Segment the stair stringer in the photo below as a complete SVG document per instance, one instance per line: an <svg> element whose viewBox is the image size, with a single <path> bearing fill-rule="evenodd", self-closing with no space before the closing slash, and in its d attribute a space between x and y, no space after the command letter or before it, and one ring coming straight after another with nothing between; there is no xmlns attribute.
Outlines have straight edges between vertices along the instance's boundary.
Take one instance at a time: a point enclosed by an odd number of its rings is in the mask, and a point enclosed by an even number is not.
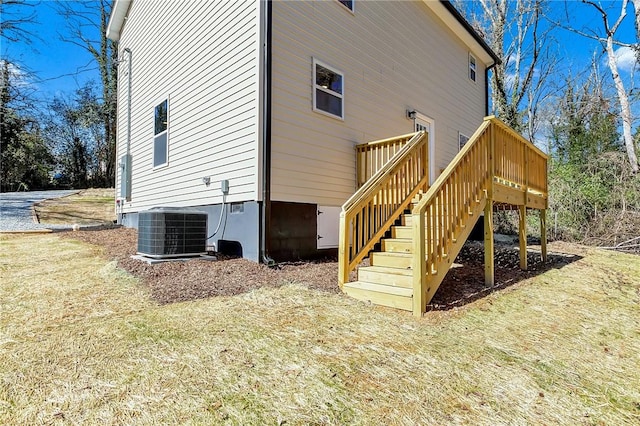
<svg viewBox="0 0 640 426"><path fill-rule="evenodd" d="M428 271L426 279L426 284L424 302L427 305L431 300L441 284L455 259L464 245L485 207L487 202L486 192L479 201L475 202L471 209L471 213L468 217L465 226L457 226L454 231L454 240L451 245L446 257L442 258L436 265L435 271Z"/></svg>

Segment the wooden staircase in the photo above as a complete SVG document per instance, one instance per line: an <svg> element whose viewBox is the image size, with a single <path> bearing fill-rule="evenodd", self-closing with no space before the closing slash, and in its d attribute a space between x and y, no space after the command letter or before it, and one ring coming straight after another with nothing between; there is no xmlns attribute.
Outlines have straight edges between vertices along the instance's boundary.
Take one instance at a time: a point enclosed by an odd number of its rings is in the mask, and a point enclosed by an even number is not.
<svg viewBox="0 0 640 426"><path fill-rule="evenodd" d="M392 225L389 232L389 236L381 239L380 250L371 252L369 256L371 266L360 266L357 271L358 281L345 283L342 290L350 296L363 301L369 301L375 304L411 311L413 310L413 264L414 260L413 251L413 216L410 210L406 210L400 217L397 225ZM468 222L460 226L461 235L451 238L454 247L448 252L443 254L443 263L440 267L445 271L443 277L462 247L485 205L485 200L478 200L476 207L471 213ZM417 206L423 194L419 194L412 200L411 210ZM431 244L437 244L438 235L433 235ZM425 220L425 232L428 225Z"/></svg>
<svg viewBox="0 0 640 426"><path fill-rule="evenodd" d="M400 217L397 225L392 225L389 232L389 236L381 239L380 251L370 253L369 260L369 266L360 266L357 271L358 281L345 283L342 290L350 296L363 301L369 301L375 304L411 311L413 308L412 304L413 290L413 273L412 269L413 257L413 238L411 223L412 217L408 209ZM420 197L416 196L412 201L411 208L415 207Z"/></svg>
<svg viewBox="0 0 640 426"><path fill-rule="evenodd" d="M547 203L546 155L494 117L487 117L465 146L431 187L427 186L426 136L423 132L371 143L358 147L358 159L364 159L367 167L358 167L358 177L363 186L345 204L341 215L339 281L343 291L354 298L385 306L411 311L416 315L422 315L477 221L484 211L485 237L485 281L493 284L493 246L492 215L494 202L519 206L521 213L521 265L526 266L526 233L523 227L527 207L541 209L541 222L544 232L544 213ZM394 148L393 154L384 154L384 163L374 161L379 155L372 147L383 149L390 143ZM357 268L357 281L348 282L349 272ZM364 257L369 257L369 266L359 266ZM546 254L545 238L543 238L543 258Z"/></svg>

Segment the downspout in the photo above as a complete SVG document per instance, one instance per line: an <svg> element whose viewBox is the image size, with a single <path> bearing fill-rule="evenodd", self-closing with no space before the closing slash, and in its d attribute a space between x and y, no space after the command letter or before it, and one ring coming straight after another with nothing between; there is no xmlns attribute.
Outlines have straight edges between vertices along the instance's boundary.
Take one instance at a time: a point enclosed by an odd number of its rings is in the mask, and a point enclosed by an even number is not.
<svg viewBox="0 0 640 426"><path fill-rule="evenodd" d="M127 62L128 64L128 71L127 82L128 86L127 91L127 136L126 153L129 157L130 153L131 137L131 120L132 98L131 94L132 86L132 51L128 47L124 49L124 52L128 54Z"/></svg>
<svg viewBox="0 0 640 426"><path fill-rule="evenodd" d="M127 71L127 124L126 151L125 155L121 157L120 168L121 173L120 196L125 201L131 201L131 177L132 173L131 169L132 165L131 152L131 136L132 118L131 119L132 110L132 52L128 47L123 50L127 55L126 59L128 68ZM119 201L118 206L122 209L123 205Z"/></svg>
<svg viewBox="0 0 640 426"><path fill-rule="evenodd" d="M260 260L265 264L271 266L275 266L275 262L269 255L269 247L271 207L270 191L271 181L271 90L272 80L271 76L272 60L272 51L271 47L272 39L272 0L266 0L265 23L264 29L265 33L263 51L263 60L264 68L262 85L263 87L263 133L262 137L263 145L262 150L263 154L262 163L263 176L262 183L262 203L260 227Z"/></svg>

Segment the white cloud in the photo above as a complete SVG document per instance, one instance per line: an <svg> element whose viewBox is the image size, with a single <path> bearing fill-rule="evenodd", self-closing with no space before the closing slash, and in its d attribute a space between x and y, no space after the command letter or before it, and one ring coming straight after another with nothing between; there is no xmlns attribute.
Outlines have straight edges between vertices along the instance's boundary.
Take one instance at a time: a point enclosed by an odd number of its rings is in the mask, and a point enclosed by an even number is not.
<svg viewBox="0 0 640 426"><path fill-rule="evenodd" d="M28 86L32 83L29 82L29 75L18 65L14 63L4 60L0 60L0 66L4 67L6 63L7 67L8 75L10 81L12 85L17 86Z"/></svg>
<svg viewBox="0 0 640 426"><path fill-rule="evenodd" d="M615 54L617 61L618 68L622 71L631 72L638 66L637 58L634 50L628 47L621 47L615 51Z"/></svg>

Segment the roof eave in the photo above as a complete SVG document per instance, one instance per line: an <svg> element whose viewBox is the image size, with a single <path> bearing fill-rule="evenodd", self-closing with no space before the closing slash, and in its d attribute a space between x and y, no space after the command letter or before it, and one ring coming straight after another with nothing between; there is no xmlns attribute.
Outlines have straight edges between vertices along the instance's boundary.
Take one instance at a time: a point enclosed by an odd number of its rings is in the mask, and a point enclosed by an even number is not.
<svg viewBox="0 0 640 426"><path fill-rule="evenodd" d="M424 0L425 4L450 28L470 47L475 47L474 52L484 63L490 66L501 63L500 59L497 55L486 42L474 29L471 25L453 5L450 1L444 0L437 1L429 0Z"/></svg>
<svg viewBox="0 0 640 426"><path fill-rule="evenodd" d="M106 37L111 40L115 41L119 41L120 37L120 33L125 21L128 10L132 0L114 0L112 4L112 8L106 32Z"/></svg>

